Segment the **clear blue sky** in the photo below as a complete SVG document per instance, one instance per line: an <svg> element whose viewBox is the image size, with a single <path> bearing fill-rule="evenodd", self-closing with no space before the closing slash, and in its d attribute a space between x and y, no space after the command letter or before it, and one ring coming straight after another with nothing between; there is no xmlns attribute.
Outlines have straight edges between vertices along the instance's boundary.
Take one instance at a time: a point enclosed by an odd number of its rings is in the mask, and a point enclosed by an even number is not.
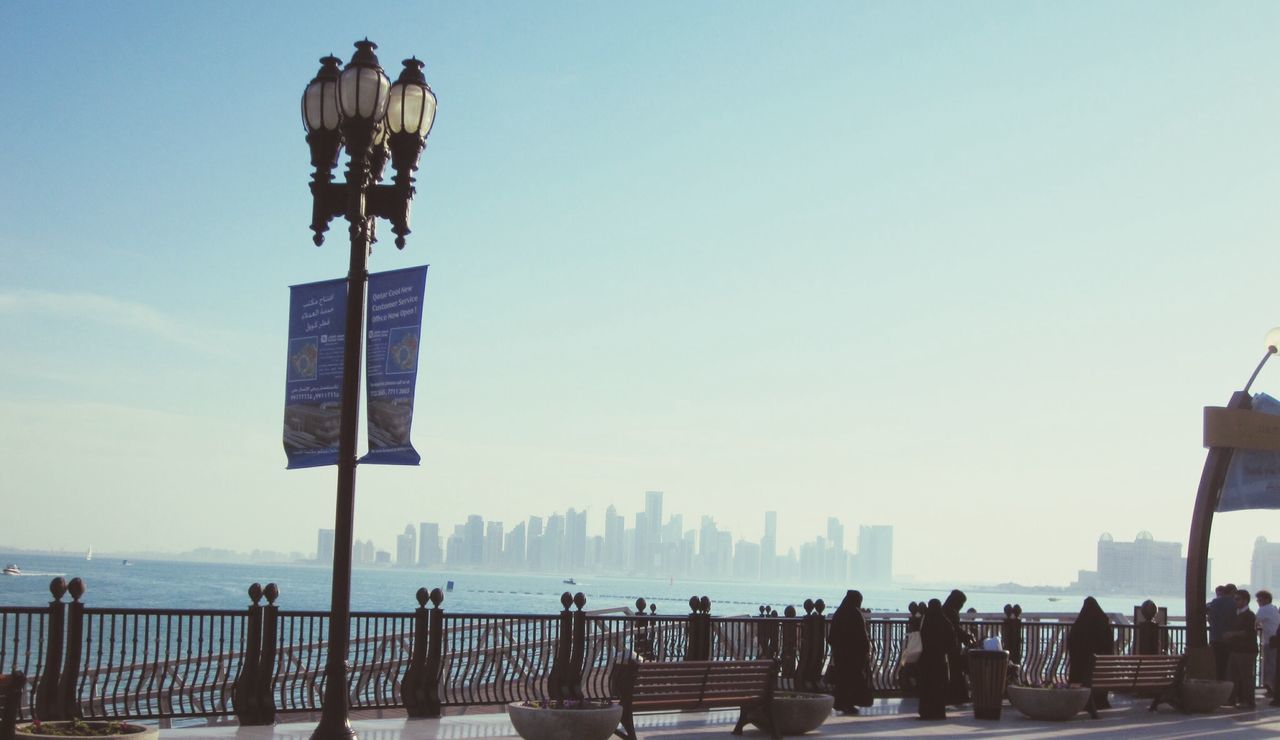
<svg viewBox="0 0 1280 740"><path fill-rule="evenodd" d="M587 506L595 530L608 503L639 511L645 489L665 490L668 511L711 514L739 535L759 537L764 509L778 508L784 546L821 533L825 519L897 525L896 571L923 578L1064 583L1092 564L1099 533L1184 540L1201 465L1200 407L1225 402L1261 355L1263 334L1280 320L1274 280L1280 208L1280 59L1274 51L1280 7L1272 3L529 3L70 3L0 6L0 95L0 459L7 545L114 548L207 546L308 550L333 517L333 469L286 471L280 442L288 285L345 274L343 225L320 250L309 245L308 155L298 114L299 96L327 52L349 59L352 41L369 36L393 77L402 57L419 56L441 105L422 167L408 249L397 253L385 225L371 264L377 270L431 263L414 438L425 459L420 469L361 469L356 535L388 546L407 521L516 518ZM1214 532L1215 579L1244 582L1254 536L1280 537L1278 514L1224 514ZM1258 385L1280 394L1280 367Z"/></svg>

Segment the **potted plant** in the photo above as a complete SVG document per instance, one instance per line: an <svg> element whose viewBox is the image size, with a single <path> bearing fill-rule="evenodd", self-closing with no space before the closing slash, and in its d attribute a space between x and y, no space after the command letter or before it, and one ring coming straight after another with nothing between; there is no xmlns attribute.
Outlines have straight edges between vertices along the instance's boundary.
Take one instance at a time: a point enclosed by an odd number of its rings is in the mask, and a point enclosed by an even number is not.
<svg viewBox="0 0 1280 740"><path fill-rule="evenodd" d="M1036 720L1063 721L1070 719L1084 709L1088 703L1091 692L1090 688L1061 683L1048 683L1050 684L1025 686L1019 685L1008 685L1007 695L1011 705L1026 717Z"/></svg>
<svg viewBox="0 0 1280 740"><path fill-rule="evenodd" d="M606 700L564 699L554 700L512 702L507 705L508 716L517 733L527 740L607 740L618 727L622 714L622 706Z"/></svg>
<svg viewBox="0 0 1280 740"><path fill-rule="evenodd" d="M772 695L770 715L777 731L781 735L801 735L818 728L831 716L834 698L831 694L793 692L779 692ZM759 720L751 723L761 729L768 729L761 726Z"/></svg>
<svg viewBox="0 0 1280 740"><path fill-rule="evenodd" d="M85 721L78 718L66 721L53 721L43 722L38 720L18 725L15 731L20 738L31 738L92 737L114 739L145 740L151 738L158 738L158 728L124 722L119 720L101 721Z"/></svg>
<svg viewBox="0 0 1280 740"><path fill-rule="evenodd" d="M1183 680L1178 688L1179 707L1186 713L1210 713L1214 712L1227 701L1234 687L1233 682L1208 679L1195 679L1189 678Z"/></svg>

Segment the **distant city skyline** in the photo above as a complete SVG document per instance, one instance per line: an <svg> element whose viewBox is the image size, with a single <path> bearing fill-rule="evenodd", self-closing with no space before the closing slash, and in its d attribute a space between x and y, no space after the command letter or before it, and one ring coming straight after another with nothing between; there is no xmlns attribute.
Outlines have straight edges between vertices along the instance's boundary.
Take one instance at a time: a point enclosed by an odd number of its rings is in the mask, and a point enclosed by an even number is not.
<svg viewBox="0 0 1280 740"><path fill-rule="evenodd" d="M860 524L854 550L845 547L845 527L837 517L828 517L825 533L779 553L776 548L778 511L764 511L764 537L754 542L719 527L713 515L701 515L698 528L685 528L683 514L663 519L663 491L646 491L642 510L634 512L632 527L611 503L598 526L589 529L587 513L574 508L545 515L533 514L506 529L506 522L471 513L446 536L441 535L441 522L410 523L395 538L394 550L378 548L373 539L357 539L352 546L355 565L392 565L399 568L482 568L557 573L572 577L582 573L606 571L641 576L678 577L764 581L787 579L832 583L854 581L870 586L890 585L893 580L893 526ZM333 557L333 529L321 528L317 535L316 561L324 563Z"/></svg>

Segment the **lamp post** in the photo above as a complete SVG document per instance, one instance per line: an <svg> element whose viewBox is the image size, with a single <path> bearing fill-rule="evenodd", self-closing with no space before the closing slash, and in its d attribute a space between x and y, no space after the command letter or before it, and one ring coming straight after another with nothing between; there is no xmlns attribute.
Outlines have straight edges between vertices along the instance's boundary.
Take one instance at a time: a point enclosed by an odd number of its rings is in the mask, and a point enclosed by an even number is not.
<svg viewBox="0 0 1280 740"><path fill-rule="evenodd" d="M423 63L414 58L404 61L400 76L393 85L378 63L375 44L366 39L355 43L356 51L345 68L339 70L340 60L330 55L321 59L321 68L302 94L302 113L311 152L314 244L321 246L330 220L341 215L349 222L350 258L346 305L331 606L322 716L312 738L354 738L348 719L346 658L349 644L351 570L360 374L368 255L375 240L374 223L376 216L390 220L398 249L404 247L409 228L415 169L436 115L436 99L422 73ZM350 155L344 183L334 182L333 171L343 148ZM395 175L391 184L381 184L389 152Z"/></svg>
<svg viewBox="0 0 1280 740"><path fill-rule="evenodd" d="M1206 620L1205 598L1207 589L1208 555L1213 518L1218 506L1236 444L1210 434L1210 414L1216 412L1249 412L1253 406L1249 391L1253 383L1267 362L1280 346L1280 326L1269 331L1264 341L1266 351L1242 390L1233 393L1225 409L1206 408L1206 444L1209 448L1203 470L1194 507L1189 535L1185 590L1185 607L1188 648L1205 648L1208 643L1205 630Z"/></svg>

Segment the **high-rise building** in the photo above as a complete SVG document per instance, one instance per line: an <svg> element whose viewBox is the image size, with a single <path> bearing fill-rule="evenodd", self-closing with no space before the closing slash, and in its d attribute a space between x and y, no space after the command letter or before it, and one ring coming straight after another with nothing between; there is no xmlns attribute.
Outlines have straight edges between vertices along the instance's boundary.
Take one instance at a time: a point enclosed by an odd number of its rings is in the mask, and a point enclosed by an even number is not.
<svg viewBox="0 0 1280 740"><path fill-rule="evenodd" d="M617 513L616 506L610 505L605 512L604 539L604 552L602 556L603 565L607 568L622 570L626 565L625 551L625 517Z"/></svg>
<svg viewBox="0 0 1280 740"><path fill-rule="evenodd" d="M761 569L762 577L768 579L775 578L778 574L775 560L777 555L777 511L765 511L764 535L761 541Z"/></svg>
<svg viewBox="0 0 1280 740"><path fill-rule="evenodd" d="M482 516L473 514L468 517L465 525L464 534L465 562L470 565L478 565L484 563L484 521Z"/></svg>
<svg viewBox="0 0 1280 740"><path fill-rule="evenodd" d="M542 553L543 521L541 517L531 516L528 521L526 564L529 569L536 571L542 568Z"/></svg>
<svg viewBox="0 0 1280 740"><path fill-rule="evenodd" d="M424 522L419 524L419 554L418 559L420 567L428 568L440 565L443 559L439 533L439 524Z"/></svg>
<svg viewBox="0 0 1280 740"><path fill-rule="evenodd" d="M413 568L416 564L417 538L413 524L407 525L403 534L397 536L396 547L396 568Z"/></svg>
<svg viewBox="0 0 1280 740"><path fill-rule="evenodd" d="M526 554L526 526L524 522L519 522L504 538L504 559L507 566L514 569L521 569L527 567L525 560Z"/></svg>
<svg viewBox="0 0 1280 740"><path fill-rule="evenodd" d="M499 521L491 521L486 524L484 555L484 563L488 566L499 566L503 564L503 524Z"/></svg>
<svg viewBox="0 0 1280 740"><path fill-rule="evenodd" d="M318 531L316 560L321 564L332 564L334 553L335 531L333 529L319 529Z"/></svg>
<svg viewBox="0 0 1280 740"><path fill-rule="evenodd" d="M660 565L659 554L661 550L663 515L663 493L659 491L648 491L645 495L645 527L642 550L643 558L641 570L649 572L655 572Z"/></svg>
<svg viewBox="0 0 1280 740"><path fill-rule="evenodd" d="M584 568L586 561L587 539L587 524L585 511L579 512L571 507L566 514L565 521L565 565L569 571L574 572Z"/></svg>
<svg viewBox="0 0 1280 740"><path fill-rule="evenodd" d="M1143 531L1138 534L1133 543L1115 542L1108 534L1101 537L1097 546L1097 568L1102 589L1132 593L1174 593L1185 591L1186 560L1182 555L1180 542L1157 542L1149 532Z"/></svg>
<svg viewBox="0 0 1280 740"><path fill-rule="evenodd" d="M1268 590L1275 594L1280 593L1280 543L1271 543L1263 536L1258 536L1255 541L1251 564L1249 586L1255 591L1262 589Z"/></svg>
<svg viewBox="0 0 1280 740"><path fill-rule="evenodd" d="M857 561L861 579L870 585L889 585L892 581L893 526L889 525L865 525L860 527Z"/></svg>

